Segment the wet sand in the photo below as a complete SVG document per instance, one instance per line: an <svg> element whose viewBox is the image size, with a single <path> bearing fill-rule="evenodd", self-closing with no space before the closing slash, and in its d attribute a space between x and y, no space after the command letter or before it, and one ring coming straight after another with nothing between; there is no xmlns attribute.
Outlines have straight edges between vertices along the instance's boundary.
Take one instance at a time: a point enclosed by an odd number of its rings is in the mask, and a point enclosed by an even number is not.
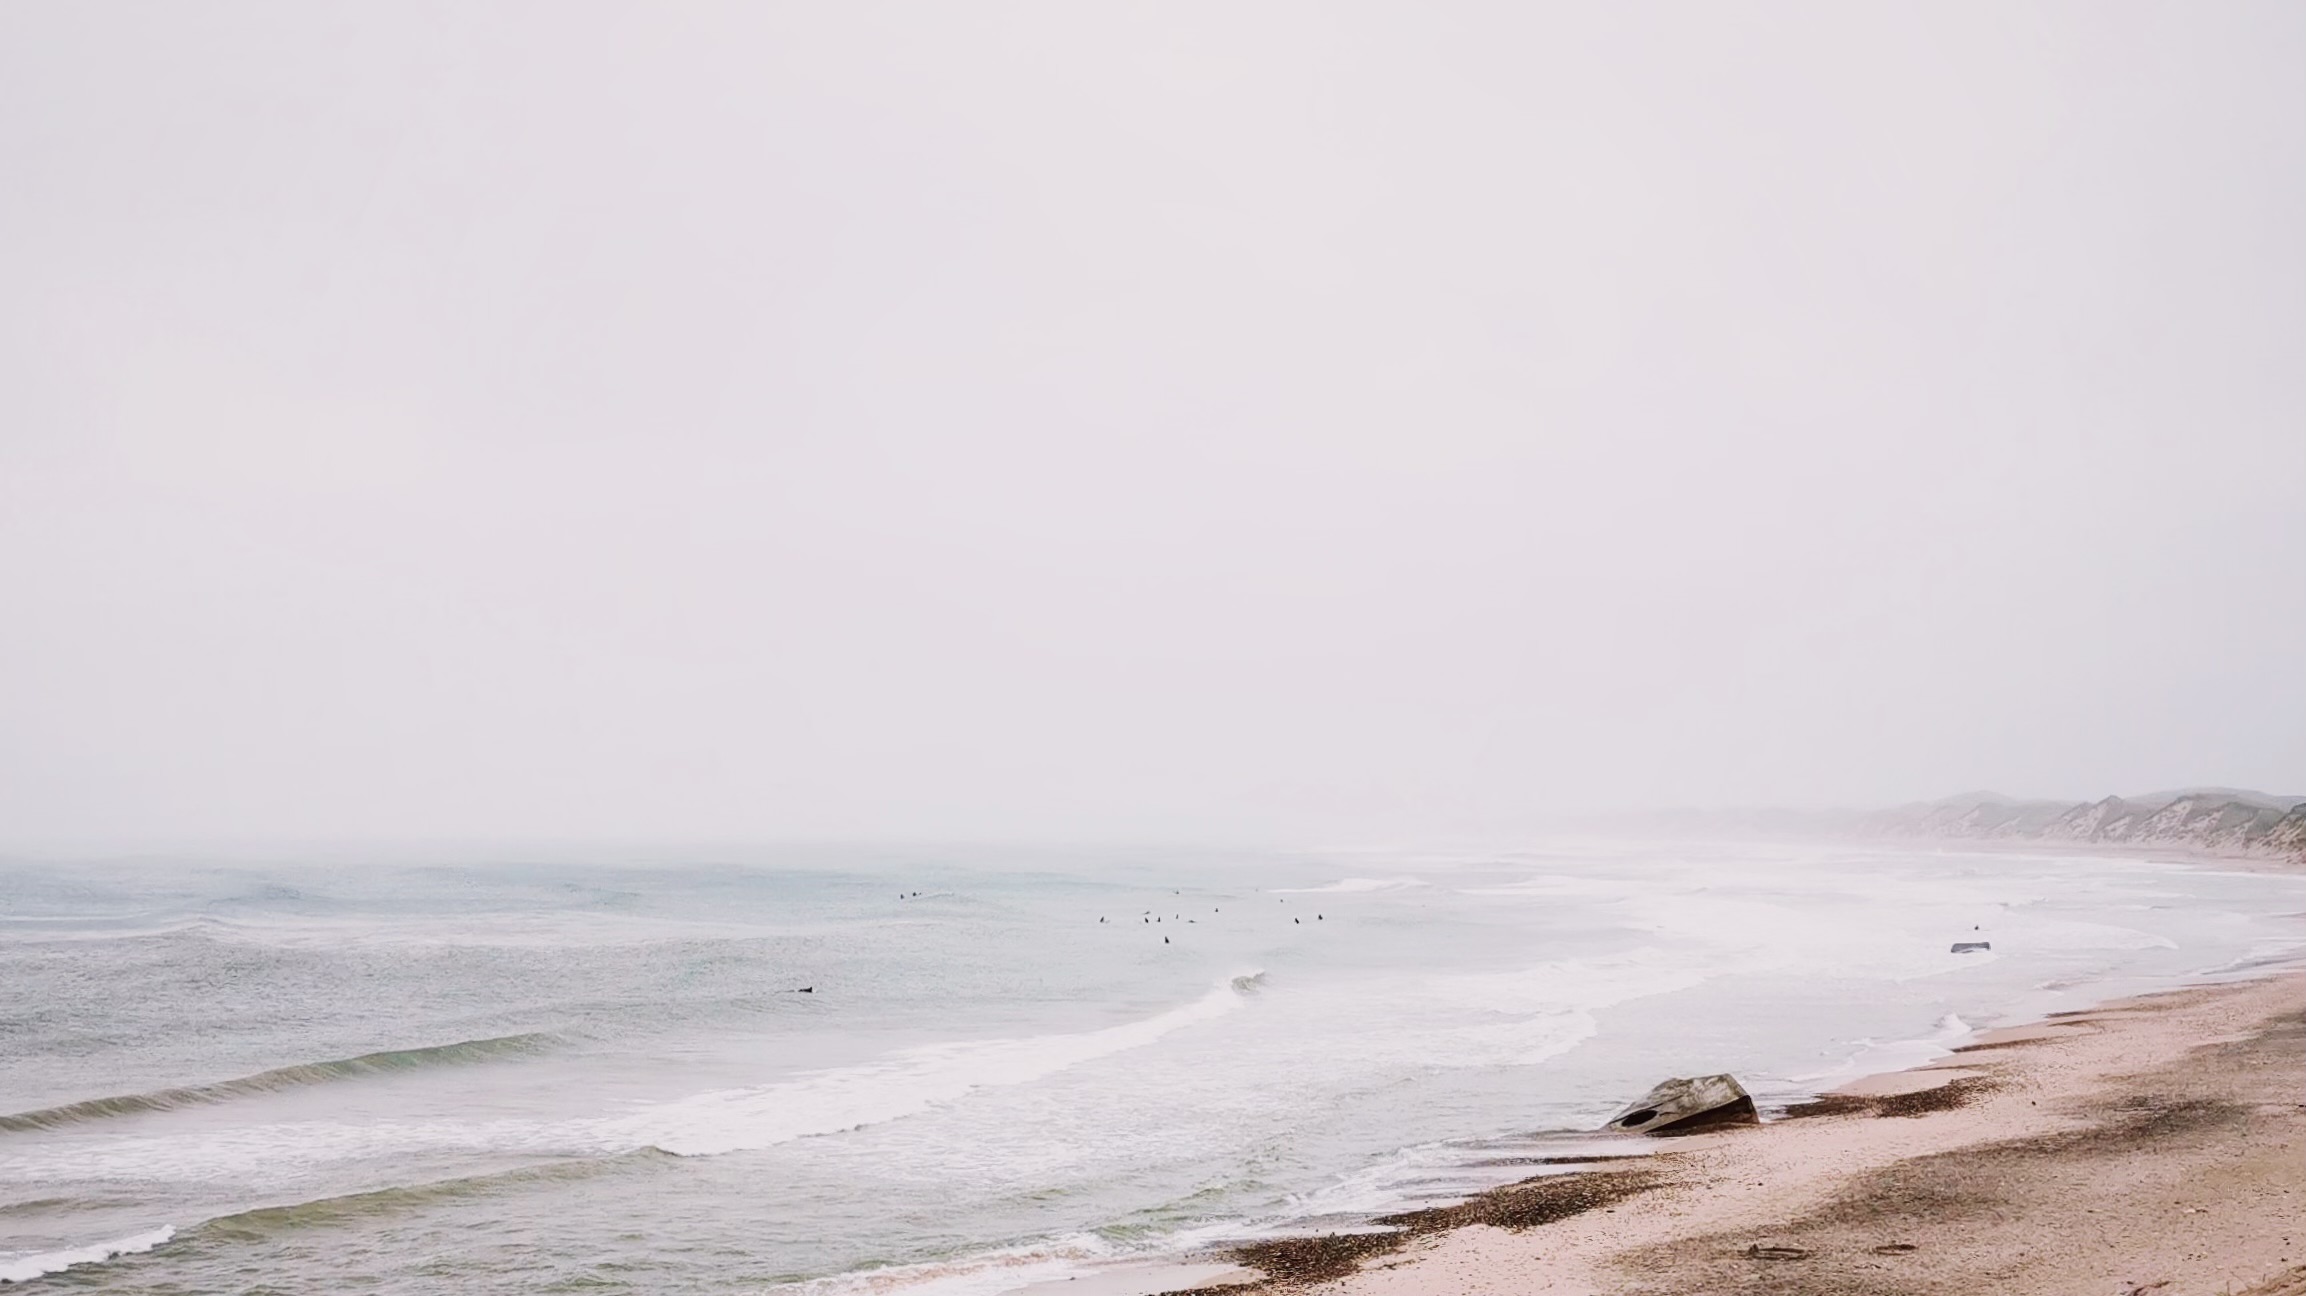
<svg viewBox="0 0 2306 1296"><path fill-rule="evenodd" d="M1937 1064L1862 1080L1764 1125L1691 1135L1635 1166L1511 1185L1457 1206L1391 1217L1392 1232L1266 1242L1243 1248L1232 1258L1269 1276L1259 1285L1345 1296L1570 1296L1768 1293L1774 1296L1953 1296L2092 1293L2107 1296L2306 1296L2306 973L2149 996L1986 1035Z"/></svg>

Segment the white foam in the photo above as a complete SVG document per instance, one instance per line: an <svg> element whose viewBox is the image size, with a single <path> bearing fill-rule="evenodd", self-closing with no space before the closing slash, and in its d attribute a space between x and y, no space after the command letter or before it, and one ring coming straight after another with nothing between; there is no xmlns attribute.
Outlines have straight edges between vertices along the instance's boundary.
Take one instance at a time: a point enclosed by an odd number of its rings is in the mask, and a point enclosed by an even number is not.
<svg viewBox="0 0 2306 1296"><path fill-rule="evenodd" d="M1303 888L1274 888L1274 894L1305 894L1368 893L1427 886L1423 880L1412 877L1383 878L1355 878L1343 879L1323 886Z"/></svg>
<svg viewBox="0 0 2306 1296"><path fill-rule="evenodd" d="M1024 1287L1074 1277L1099 1261L1109 1261L1115 1253L1112 1245L1094 1235L1084 1234L1043 1243L987 1250L952 1259L856 1271L784 1285L773 1290L795 1296L876 1296L888 1292L902 1292L907 1296L995 1296Z"/></svg>
<svg viewBox="0 0 2306 1296"><path fill-rule="evenodd" d="M2167 936L2130 927L2073 920L2013 915L2001 922L1996 932L1990 933L2007 946L2035 950L2083 951L2135 951L2155 948L2178 949L2177 943Z"/></svg>
<svg viewBox="0 0 2306 1296"><path fill-rule="evenodd" d="M1823 1092L1863 1077L1916 1068L1950 1055L1955 1047L1972 1037L1975 1029L1956 1014L1945 1014L1928 1037L1880 1042L1862 1039L1856 1051L1836 1066L1817 1072L1789 1078L1792 1084L1804 1092Z"/></svg>
<svg viewBox="0 0 2306 1296"><path fill-rule="evenodd" d="M1452 1142L1435 1142L1405 1148L1387 1158L1344 1175L1312 1191L1289 1195L1280 1213L1255 1231L1264 1234L1286 1232L1308 1220L1351 1215L1381 1215L1415 1204L1426 1204L1425 1198L1459 1199L1495 1185L1500 1176L1494 1170L1478 1178L1466 1165L1468 1154L1462 1145ZM1453 1191L1434 1192L1429 1185L1435 1178L1464 1181ZM1230 1225L1233 1237L1248 1232L1237 1222Z"/></svg>
<svg viewBox="0 0 2306 1296"><path fill-rule="evenodd" d="M1377 1055L1399 1059L1412 1055L1425 1065L1437 1067L1469 1067L1537 1064L1565 1054L1599 1034L1599 1023L1589 1011L1568 1010L1499 1017L1500 1019L1426 1029L1403 1041L1403 1046L1384 1050Z"/></svg>
<svg viewBox="0 0 2306 1296"><path fill-rule="evenodd" d="M1550 874L1531 877L1521 881L1460 889L1460 894L1499 897L1619 899L1635 893L1640 884L1631 879L1590 877Z"/></svg>
<svg viewBox="0 0 2306 1296"><path fill-rule="evenodd" d="M2004 911L1977 914L1987 921L1978 927L1959 906L1930 906L1915 900L1882 904L1853 903L1845 896L1824 903L1811 896L1764 897L1698 890L1651 895L1626 903L1632 925L1676 947L1706 949L1723 971L1801 974L1902 981L1974 970L2005 953L2128 951L2178 948L2168 936L2129 927ZM1991 940L1995 950L1952 956L1950 944L1962 940Z"/></svg>
<svg viewBox="0 0 2306 1296"><path fill-rule="evenodd" d="M1544 962L1509 970L1363 979L1288 996L1285 1038L1273 1042L1278 1052L1297 1053L1307 1039L1319 1040L1324 1058L1348 1070L1383 1070L1399 1066L1462 1067L1535 1065L1568 1053L1600 1033L1595 1011L1633 1000L1692 988L1716 973L1650 946L1614 956Z"/></svg>
<svg viewBox="0 0 2306 1296"><path fill-rule="evenodd" d="M651 1147L686 1157L767 1147L807 1136L842 1132L920 1112L956 1100L977 1089L1027 1083L1104 1056L1149 1044L1171 1033L1231 1013L1244 1002L1231 977L1198 1000L1147 1019L1084 1033L937 1045L904 1050L876 1063L805 1074L776 1084L699 1094L593 1124L595 1132L613 1144Z"/></svg>
<svg viewBox="0 0 2306 1296"><path fill-rule="evenodd" d="M1545 962L1506 972L1447 974L1431 978L1430 985L1445 1000L1504 1014L1528 1014L1590 1010L1694 987L1726 971L1652 945L1606 957Z"/></svg>
<svg viewBox="0 0 2306 1296"><path fill-rule="evenodd" d="M34 1185L58 1177L150 1178L237 1185L259 1183L274 1191L298 1188L356 1161L386 1162L415 1155L517 1152L544 1155L579 1155L601 1150L581 1123L507 1119L482 1121L432 1120L272 1121L261 1124L124 1134L93 1126L41 1138L0 1163L0 1183Z"/></svg>
<svg viewBox="0 0 2306 1296"><path fill-rule="evenodd" d="M2217 965L2201 969L2193 975L2203 978L2222 977L2235 973L2266 975L2293 967L2306 960L2306 941L2294 937L2269 940L2263 939L2253 942L2244 953Z"/></svg>
<svg viewBox="0 0 2306 1296"><path fill-rule="evenodd" d="M1232 1013L1259 984L1262 970L1229 978L1196 1000L1145 1019L1089 1032L932 1045L901 1050L874 1062L804 1073L770 1085L707 1092L642 1107L627 1114L576 1120L304 1121L202 1131L61 1139L12 1161L4 1178L11 1181L74 1172L224 1182L256 1175L277 1186L354 1161L403 1157L414 1153L515 1152L543 1155L626 1152L648 1147L688 1157L762 1148L806 1137L844 1132L930 1110L984 1088L1028 1083L1094 1059L1152 1043L1169 1034Z"/></svg>
<svg viewBox="0 0 2306 1296"><path fill-rule="evenodd" d="M76 1266L102 1262L123 1255L148 1251L170 1240L176 1232L171 1225L145 1233L80 1248L40 1253L18 1253L0 1256L0 1283L20 1283Z"/></svg>

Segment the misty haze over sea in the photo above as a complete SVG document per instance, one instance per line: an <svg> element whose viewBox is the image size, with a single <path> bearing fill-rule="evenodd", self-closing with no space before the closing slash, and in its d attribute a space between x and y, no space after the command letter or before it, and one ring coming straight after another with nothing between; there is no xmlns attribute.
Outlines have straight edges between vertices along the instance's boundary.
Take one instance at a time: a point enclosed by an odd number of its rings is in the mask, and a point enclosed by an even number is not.
<svg viewBox="0 0 2306 1296"><path fill-rule="evenodd" d="M1488 3L852 4L9 0L0 15L0 1278L36 1289L989 1296L1244 1237L1343 1227L1530 1173L1659 1077L1735 1070L1769 1108L2048 1010L2295 965L2306 926L2306 444L2306 6L2274 0L1927 5Z"/></svg>

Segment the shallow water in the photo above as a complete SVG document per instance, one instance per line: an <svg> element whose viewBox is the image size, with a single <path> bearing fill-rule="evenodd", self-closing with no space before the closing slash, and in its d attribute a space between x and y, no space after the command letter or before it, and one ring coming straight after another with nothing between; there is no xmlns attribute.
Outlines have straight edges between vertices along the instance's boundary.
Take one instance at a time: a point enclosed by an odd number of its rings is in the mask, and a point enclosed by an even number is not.
<svg viewBox="0 0 2306 1296"><path fill-rule="evenodd" d="M1937 1052L1972 1027L2294 959L2306 948L2306 880L2125 859L1814 848L1569 843L1517 853L1267 854L823 850L628 861L0 863L0 1279L121 1291L756 1291L781 1284L995 1293L1095 1261L1438 1200L1528 1172L1511 1164L1544 1131L1589 1129L1662 1074L1734 1070L1768 1103ZM1953 956L1952 941L1991 939L1991 954Z"/></svg>

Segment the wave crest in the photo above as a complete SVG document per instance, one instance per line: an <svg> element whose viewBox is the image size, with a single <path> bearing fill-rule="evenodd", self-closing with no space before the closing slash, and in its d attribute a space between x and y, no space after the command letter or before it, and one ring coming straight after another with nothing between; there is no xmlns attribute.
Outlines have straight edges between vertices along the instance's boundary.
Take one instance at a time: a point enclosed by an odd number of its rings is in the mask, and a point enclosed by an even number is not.
<svg viewBox="0 0 2306 1296"><path fill-rule="evenodd" d="M1375 878L1353 877L1320 886L1296 888L1273 888L1273 894L1343 894L1370 893L1414 888L1427 885L1423 880L1415 877Z"/></svg>
<svg viewBox="0 0 2306 1296"><path fill-rule="evenodd" d="M558 1045L559 1039L546 1034L525 1034L402 1050L382 1051L344 1059L293 1065L220 1082L93 1099L43 1109L0 1116L0 1131L27 1132L55 1129L88 1121L224 1102L303 1086L442 1065L457 1065L536 1053Z"/></svg>
<svg viewBox="0 0 2306 1296"><path fill-rule="evenodd" d="M175 1233L174 1228L165 1226L146 1233L80 1248L17 1256L0 1259L0 1283L21 1283L75 1266L102 1262L123 1255L147 1251L171 1239Z"/></svg>
<svg viewBox="0 0 2306 1296"><path fill-rule="evenodd" d="M1171 1032L1233 1012L1262 975L1261 971L1226 980L1196 1000L1147 1018L1081 1033L932 1045L903 1050L870 1064L802 1075L767 1086L703 1093L598 1123L594 1129L613 1145L651 1147L680 1156L704 1156L762 1148L800 1138L842 1132L904 1117L961 1099L974 1090L1028 1083L1095 1059L1153 1043Z"/></svg>

